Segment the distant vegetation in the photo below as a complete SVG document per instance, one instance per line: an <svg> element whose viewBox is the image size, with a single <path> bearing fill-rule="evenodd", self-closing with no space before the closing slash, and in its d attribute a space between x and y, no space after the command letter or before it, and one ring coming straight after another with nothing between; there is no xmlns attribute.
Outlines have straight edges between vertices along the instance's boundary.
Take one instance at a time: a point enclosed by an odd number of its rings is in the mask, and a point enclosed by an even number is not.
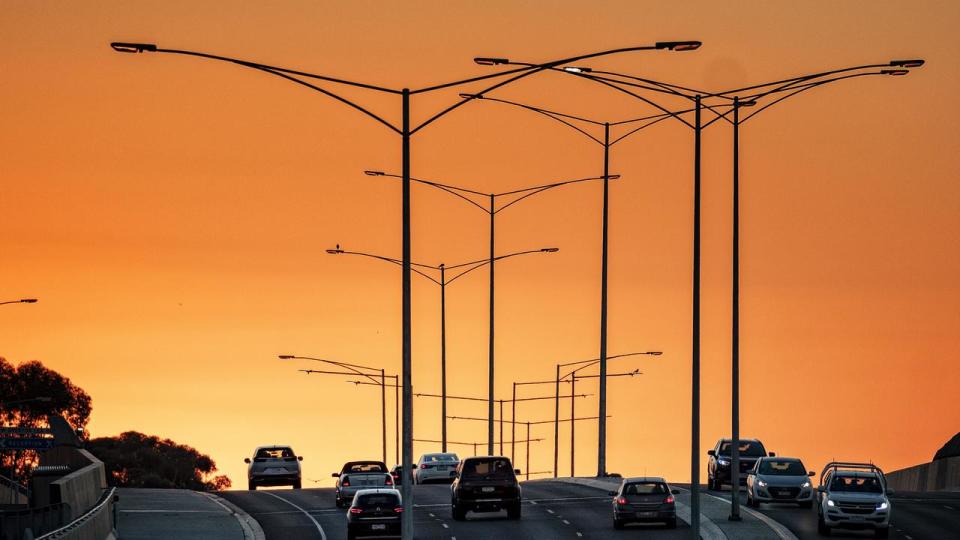
<svg viewBox="0 0 960 540"><path fill-rule="evenodd" d="M213 459L191 447L131 430L114 437L103 437L87 441L84 447L105 463L109 483L118 487L180 488L198 490L217 490L229 488L232 483L227 476L215 475L217 468ZM70 379L36 361L26 362L15 367L4 358L0 358L0 425L22 427L46 427L47 415L62 415L75 429L85 428L92 413L92 398L81 388L73 384ZM33 451L0 452L0 474L20 479L26 478L37 462L37 453ZM87 439L85 430L80 439Z"/></svg>
<svg viewBox="0 0 960 540"><path fill-rule="evenodd" d="M226 489L232 485L230 479L223 475L210 477L217 471L216 463L208 456L189 446L178 444L171 440L147 435L134 431L127 431L115 437L105 437L93 439L87 443L86 448L105 463L109 484L121 487L152 488L177 488L208 491Z"/></svg>

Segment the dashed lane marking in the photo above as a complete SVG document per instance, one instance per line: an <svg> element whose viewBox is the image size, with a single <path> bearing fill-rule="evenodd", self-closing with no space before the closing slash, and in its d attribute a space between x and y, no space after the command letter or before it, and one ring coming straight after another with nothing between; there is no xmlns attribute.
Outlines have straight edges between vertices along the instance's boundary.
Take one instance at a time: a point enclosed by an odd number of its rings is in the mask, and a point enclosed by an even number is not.
<svg viewBox="0 0 960 540"><path fill-rule="evenodd" d="M950 506L946 505L943 505L945 509L952 510L954 510L954 508Z"/></svg>
<svg viewBox="0 0 960 540"><path fill-rule="evenodd" d="M445 523L441 523L441 524L445 529L449 529L449 526Z"/></svg>
<svg viewBox="0 0 960 540"><path fill-rule="evenodd" d="M578 533L576 533L578 537L582 537L583 536L582 532L578 531L576 532Z"/></svg>
<svg viewBox="0 0 960 540"><path fill-rule="evenodd" d="M563 518L562 522L567 525L570 525L570 522L568 520L564 519Z"/></svg>
<svg viewBox="0 0 960 540"><path fill-rule="evenodd" d="M547 511L548 513L553 514L554 514L554 511L553 510L548 508Z"/></svg>
<svg viewBox="0 0 960 540"><path fill-rule="evenodd" d="M432 518L436 517L433 513L429 513L429 516Z"/></svg>
<svg viewBox="0 0 960 540"><path fill-rule="evenodd" d="M314 524L320 535L322 540L328 540L323 529L317 520L308 512L301 507L292 502L269 491L263 491L262 493L273 497L299 510L310 519L310 521Z"/></svg>

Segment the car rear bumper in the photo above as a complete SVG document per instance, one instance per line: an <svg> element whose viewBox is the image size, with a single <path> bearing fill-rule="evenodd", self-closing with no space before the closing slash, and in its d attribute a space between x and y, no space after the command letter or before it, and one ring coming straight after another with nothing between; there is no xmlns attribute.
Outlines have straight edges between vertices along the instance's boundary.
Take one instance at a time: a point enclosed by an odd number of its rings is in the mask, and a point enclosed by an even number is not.
<svg viewBox="0 0 960 540"><path fill-rule="evenodd" d="M348 530L355 534L363 535L367 534L378 535L396 535L401 533L401 523L400 519L392 518L390 519L352 520L348 524Z"/></svg>
<svg viewBox="0 0 960 540"><path fill-rule="evenodd" d="M265 486L290 485L300 481L300 476L295 474L288 474L282 475L271 474L267 475L256 475L248 477L249 481L258 485Z"/></svg>
<svg viewBox="0 0 960 540"><path fill-rule="evenodd" d="M663 509L646 511L620 510L614 510L614 519L623 523L632 522L664 522L671 521L676 519L676 513L675 508L667 510Z"/></svg>
<svg viewBox="0 0 960 540"><path fill-rule="evenodd" d="M452 482L456 476L456 470L452 469L444 471L440 471L432 469L418 469L416 473L417 481L422 483L432 481L447 481Z"/></svg>
<svg viewBox="0 0 960 540"><path fill-rule="evenodd" d="M463 511L486 512L494 512L518 506L522 503L520 498L479 498L481 499L458 500L457 504Z"/></svg>

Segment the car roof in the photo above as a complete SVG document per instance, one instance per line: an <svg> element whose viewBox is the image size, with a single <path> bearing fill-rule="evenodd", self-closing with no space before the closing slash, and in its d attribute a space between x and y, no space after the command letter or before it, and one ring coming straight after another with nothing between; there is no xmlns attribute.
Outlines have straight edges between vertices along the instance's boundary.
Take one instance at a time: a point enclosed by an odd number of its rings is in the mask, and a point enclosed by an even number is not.
<svg viewBox="0 0 960 540"><path fill-rule="evenodd" d="M498 460L505 460L510 461L509 457L503 456L473 456L471 457L467 457L462 461L477 461Z"/></svg>
<svg viewBox="0 0 960 540"><path fill-rule="evenodd" d="M764 456L759 459L765 461L790 461L799 462L802 461L798 458L791 457L773 456Z"/></svg>
<svg viewBox="0 0 960 540"><path fill-rule="evenodd" d="M844 470L840 469L835 471L836 476L852 477L875 478L879 476L875 472L867 471L860 471Z"/></svg>
<svg viewBox="0 0 960 540"><path fill-rule="evenodd" d="M386 488L373 488L369 489L361 489L356 492L355 495L360 496L360 495L379 494L390 494L395 495L399 498L401 495L400 491L396 489Z"/></svg>
<svg viewBox="0 0 960 540"><path fill-rule="evenodd" d="M631 477L623 479L623 484L647 482L667 483L665 479L661 477Z"/></svg>
<svg viewBox="0 0 960 540"><path fill-rule="evenodd" d="M256 447L255 451L265 450L280 449L287 449L292 450L292 447L288 445L271 445L267 446L260 446Z"/></svg>
<svg viewBox="0 0 960 540"><path fill-rule="evenodd" d="M743 437L737 439L741 442L753 442L762 443L759 439L753 438L741 438ZM720 440L722 441L720 442L731 442L733 438L724 438Z"/></svg>

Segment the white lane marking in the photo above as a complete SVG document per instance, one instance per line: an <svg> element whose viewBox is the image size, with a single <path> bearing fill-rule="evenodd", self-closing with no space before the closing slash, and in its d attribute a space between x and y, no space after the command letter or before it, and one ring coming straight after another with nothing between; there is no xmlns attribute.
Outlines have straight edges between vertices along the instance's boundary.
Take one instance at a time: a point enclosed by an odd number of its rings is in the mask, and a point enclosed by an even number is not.
<svg viewBox="0 0 960 540"><path fill-rule="evenodd" d="M206 497L226 510L236 518L243 532L244 540L265 540L265 534L258 521L241 508L231 502L212 493L203 493Z"/></svg>
<svg viewBox="0 0 960 540"><path fill-rule="evenodd" d="M603 496L585 496L583 497L572 497L552 498L548 498L532 499L528 501L532 504L548 502L581 501L604 500L611 500L611 497Z"/></svg>
<svg viewBox="0 0 960 540"><path fill-rule="evenodd" d="M535 505L539 503L535 500L532 500L531 499L530 504Z"/></svg>
<svg viewBox="0 0 960 540"><path fill-rule="evenodd" d="M431 518L435 518L436 517L433 513L429 513L429 515Z"/></svg>
<svg viewBox="0 0 960 540"><path fill-rule="evenodd" d="M570 525L570 522L568 520L564 519L563 518L562 522L567 525Z"/></svg>
<svg viewBox="0 0 960 540"><path fill-rule="evenodd" d="M322 540L327 540L327 538L324 531L319 523L312 515L301 507L292 502L269 491L263 491L262 493L273 497L299 510L311 520L320 534Z"/></svg>
<svg viewBox="0 0 960 540"><path fill-rule="evenodd" d="M952 510L954 510L954 508L950 506L946 505L943 505L945 509Z"/></svg>
<svg viewBox="0 0 960 540"><path fill-rule="evenodd" d="M445 523L441 523L444 528L447 529L450 527Z"/></svg>
<svg viewBox="0 0 960 540"><path fill-rule="evenodd" d="M577 533L576 533L578 537L582 537L583 535L582 533L578 531Z"/></svg>
<svg viewBox="0 0 960 540"><path fill-rule="evenodd" d="M548 513L553 514L554 512L553 510L548 508L547 511Z"/></svg>
<svg viewBox="0 0 960 540"><path fill-rule="evenodd" d="M748 508L744 504L739 508L744 512L756 518L768 526L782 540L798 540L798 538L787 528L775 520L766 515ZM731 500L707 493L707 495L731 505Z"/></svg>
<svg viewBox="0 0 960 540"><path fill-rule="evenodd" d="M908 540L913 540L911 536L907 535L905 535L905 539Z"/></svg>

